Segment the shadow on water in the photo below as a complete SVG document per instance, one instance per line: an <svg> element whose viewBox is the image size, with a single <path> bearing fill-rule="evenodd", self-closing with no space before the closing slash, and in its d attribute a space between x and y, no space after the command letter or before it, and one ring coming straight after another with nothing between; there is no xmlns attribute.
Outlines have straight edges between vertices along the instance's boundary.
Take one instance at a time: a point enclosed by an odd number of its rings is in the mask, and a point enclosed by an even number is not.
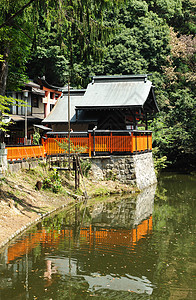
<svg viewBox="0 0 196 300"><path fill-rule="evenodd" d="M80 203L45 219L5 248L0 254L0 300L9 299L51 299L55 300L70 299L88 299L92 297L97 299L192 299L193 289L188 290L187 294L190 298L171 298L172 295L179 291L171 278L178 275L184 262L181 256L186 254L180 254L180 258L171 246L175 242L181 244L181 235L177 236L176 227L180 231L174 221L181 217L180 213L183 208L185 216L189 217L185 206L176 208L170 197L170 191L166 189L168 180L164 177L156 193L155 205L154 201L156 186L152 186L138 195L101 199L87 205ZM169 258L173 257L172 264ZM182 283L181 290L185 289ZM173 212L177 215L172 217Z"/></svg>

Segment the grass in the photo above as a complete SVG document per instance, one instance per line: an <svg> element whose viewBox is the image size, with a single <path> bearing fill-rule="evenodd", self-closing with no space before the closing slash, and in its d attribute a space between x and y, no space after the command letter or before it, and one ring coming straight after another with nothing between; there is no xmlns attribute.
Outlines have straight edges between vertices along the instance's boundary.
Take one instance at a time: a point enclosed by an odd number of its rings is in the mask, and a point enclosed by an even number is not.
<svg viewBox="0 0 196 300"><path fill-rule="evenodd" d="M94 196L111 195L110 194L110 192L108 188L104 187L99 187L95 189L94 192Z"/></svg>
<svg viewBox="0 0 196 300"><path fill-rule="evenodd" d="M28 205L30 210L35 211L41 211L44 206L46 210L49 210L59 206L70 198L70 193L80 196L84 194L84 186L80 177L80 187L76 192L75 187L74 172L63 171L55 175L53 170L52 173L45 164L39 164L37 167L29 169L22 169L17 172L12 174L8 173L0 182L3 193L3 198L8 201L11 200L15 202L17 209L27 209ZM130 193L137 190L136 189L122 184L116 181L95 181L94 178L84 178L88 196L96 202L101 201L104 196L107 197L116 194ZM40 191L36 190L36 184L38 180L42 182L46 178L50 178L51 180L60 178L59 182L61 186L57 193L54 193L51 188L45 190L41 189Z"/></svg>

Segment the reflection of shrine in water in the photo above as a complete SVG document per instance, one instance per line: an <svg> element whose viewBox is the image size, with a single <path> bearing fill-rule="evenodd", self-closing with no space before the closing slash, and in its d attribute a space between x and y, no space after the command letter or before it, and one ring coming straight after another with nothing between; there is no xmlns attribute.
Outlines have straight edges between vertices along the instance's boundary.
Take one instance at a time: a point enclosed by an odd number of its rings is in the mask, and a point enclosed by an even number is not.
<svg viewBox="0 0 196 300"><path fill-rule="evenodd" d="M103 246L110 245L110 247L113 245L119 245L123 246L132 247L137 244L139 240L152 232L152 217L145 220L135 228L130 230L120 229L107 229L100 227L98 228L91 225L88 227L84 227L80 229L80 235L81 243L87 242L90 246L95 246L98 248L102 248ZM46 247L53 246L57 246L60 242L65 236L73 238L73 229L64 229L59 232L55 230L48 232L44 229L32 234L23 240L16 243L8 248L7 257L7 263L9 263L15 259L24 255L29 252L40 243Z"/></svg>
<svg viewBox="0 0 196 300"><path fill-rule="evenodd" d="M141 239L152 232L152 216L154 197L156 186L152 186L138 194L136 199L128 198L124 198L117 202L106 202L95 205L92 209L91 213L91 223L88 227L86 226L79 227L65 226L68 224L62 224L66 229L48 231L44 228L28 235L28 236L12 245L8 247L7 256L7 263L8 263L32 250L39 243L47 247L52 246L57 246L63 237L67 236L72 238L75 234L75 230L79 229L79 234L77 238L81 239L81 242L89 242L90 246L97 243L97 248L101 245L121 245L129 247L133 247Z"/></svg>
<svg viewBox="0 0 196 300"><path fill-rule="evenodd" d="M12 244L0 255L0 264L4 263L4 267L15 270L22 274L27 267L31 269L33 266L33 258L37 253L37 249L41 247L39 260L45 261L43 269L43 273L49 283L54 273L58 273L65 276L69 274L73 277L77 276L81 276L89 283L89 289L93 287L93 281L91 276L96 277L99 271L106 274L105 269L108 257L125 251L125 258L121 258L121 260L125 259L129 252L133 250L152 233L153 228L152 223L152 216L154 196L156 187L152 186L141 193L134 198L119 198L115 201L106 201L87 208L88 219L85 219L84 212L76 209L73 221L69 223L70 218L63 212L37 225L38 231L34 228ZM125 278L121 267L117 265L114 259L108 269L109 274L99 278L100 286L104 289L107 282L111 281L110 274L114 272L112 265L115 265L119 275L121 273L122 289L126 291L128 284L132 283L132 289L140 286L141 290L152 292L148 281L131 275ZM46 227L46 223L50 224L55 223L58 228ZM92 275L83 274L88 271ZM73 252L69 258L69 251ZM91 263L91 269L88 268ZM129 272L127 267L126 272ZM105 256L104 260L102 256ZM132 271L134 270L132 265Z"/></svg>

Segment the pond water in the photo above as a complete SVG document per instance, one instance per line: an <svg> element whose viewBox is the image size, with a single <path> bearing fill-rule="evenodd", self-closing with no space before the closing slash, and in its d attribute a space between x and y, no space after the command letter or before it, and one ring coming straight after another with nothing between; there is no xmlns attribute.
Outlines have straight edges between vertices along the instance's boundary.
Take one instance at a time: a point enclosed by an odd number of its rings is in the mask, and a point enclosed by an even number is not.
<svg viewBox="0 0 196 300"><path fill-rule="evenodd" d="M138 195L130 195L101 199L95 199L87 205L79 204L68 208L47 218L16 239L8 246L0 250L0 300L29 299L52 300L75 299L160 299L196 299L195 270L195 247L194 243L195 219L196 177L169 173L161 175L158 186L152 186Z"/></svg>

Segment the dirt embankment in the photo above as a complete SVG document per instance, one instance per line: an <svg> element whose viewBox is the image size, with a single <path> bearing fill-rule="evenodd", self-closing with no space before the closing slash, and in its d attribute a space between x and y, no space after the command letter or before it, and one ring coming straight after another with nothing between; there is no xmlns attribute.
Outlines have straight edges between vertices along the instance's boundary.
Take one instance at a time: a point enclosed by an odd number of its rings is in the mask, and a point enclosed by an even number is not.
<svg viewBox="0 0 196 300"><path fill-rule="evenodd" d="M80 188L76 193L74 187L74 174L71 174L63 172L60 173L60 190L57 194L52 191L52 187L53 183L48 185L48 189L43 189L43 186L40 191L36 189L37 180L43 182L45 178L50 178L50 172L39 166L37 168L29 170L23 169L16 173L12 174L7 174L0 182L0 247L22 230L28 225L43 217L45 215L74 201L77 201L77 197L82 197L85 189L81 179ZM120 183L116 181L97 181L89 176L89 178L84 178L85 186L89 197L102 196L112 194L131 193L137 191L134 188Z"/></svg>

